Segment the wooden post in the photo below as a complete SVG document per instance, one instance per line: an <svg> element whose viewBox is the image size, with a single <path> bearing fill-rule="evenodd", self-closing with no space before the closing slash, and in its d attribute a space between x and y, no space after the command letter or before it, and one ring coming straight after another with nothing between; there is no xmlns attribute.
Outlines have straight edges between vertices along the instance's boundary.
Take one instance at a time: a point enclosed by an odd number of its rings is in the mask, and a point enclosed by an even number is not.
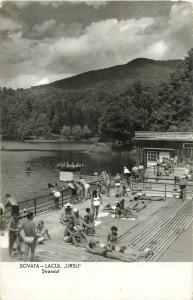
<svg viewBox="0 0 193 300"><path fill-rule="evenodd" d="M165 185L165 202L166 200L167 192L166 187L166 183Z"/></svg>
<svg viewBox="0 0 193 300"><path fill-rule="evenodd" d="M139 141L137 141L137 154L138 152L137 157L137 166L139 167L140 153Z"/></svg>

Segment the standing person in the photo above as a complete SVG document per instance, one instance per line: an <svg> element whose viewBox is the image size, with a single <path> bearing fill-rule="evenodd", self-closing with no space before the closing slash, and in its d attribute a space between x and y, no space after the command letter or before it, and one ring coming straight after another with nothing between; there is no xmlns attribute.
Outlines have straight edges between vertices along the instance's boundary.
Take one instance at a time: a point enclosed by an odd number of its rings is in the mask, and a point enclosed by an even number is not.
<svg viewBox="0 0 193 300"><path fill-rule="evenodd" d="M81 178L80 181L80 182L84 188L84 200L87 200L88 196L91 197L91 193L90 186L85 180L86 179Z"/></svg>
<svg viewBox="0 0 193 300"><path fill-rule="evenodd" d="M111 180L110 176L106 171L106 174L104 178L105 188L106 192L106 196L109 197L110 193Z"/></svg>
<svg viewBox="0 0 193 300"><path fill-rule="evenodd" d="M187 180L185 175L180 179L179 186L181 191L180 196L180 197L184 202L186 199L186 192Z"/></svg>
<svg viewBox="0 0 193 300"><path fill-rule="evenodd" d="M123 172L125 177L126 177L127 183L128 185L130 181L130 177L131 173L127 167L125 166L124 165Z"/></svg>
<svg viewBox="0 0 193 300"><path fill-rule="evenodd" d="M94 218L94 213L92 212L90 208L86 208L86 215L84 216L84 220L85 224L83 225L85 229L85 233L88 235L92 235L95 234Z"/></svg>
<svg viewBox="0 0 193 300"><path fill-rule="evenodd" d="M144 177L144 171L145 173L144 167L141 163L138 168L139 170L139 176L141 181L143 181Z"/></svg>
<svg viewBox="0 0 193 300"><path fill-rule="evenodd" d="M77 202L77 190L75 186L73 181L69 181L71 182L67 182L67 186L71 191L72 197L72 201L73 203Z"/></svg>
<svg viewBox="0 0 193 300"><path fill-rule="evenodd" d="M1 201L0 203L0 231L5 229L6 226L5 221L5 207L3 203ZM3 236L3 233L2 234Z"/></svg>
<svg viewBox="0 0 193 300"><path fill-rule="evenodd" d="M77 198L78 202L80 202L82 198L83 194L83 188L79 182L75 180L74 182L74 186L76 187L77 194Z"/></svg>
<svg viewBox="0 0 193 300"><path fill-rule="evenodd" d="M92 194L92 207L94 214L96 220L97 218L100 205L101 203L102 205L102 199L100 193L96 190L94 190Z"/></svg>
<svg viewBox="0 0 193 300"><path fill-rule="evenodd" d="M35 250L36 244L36 239L37 239L35 226L35 222L33 220L33 216L34 218L33 212L28 212L27 215L27 219L23 221L21 228L22 232L21 230L20 233L25 245L25 261L27 261L29 253L29 249L31 253L31 261L35 260L34 259Z"/></svg>
<svg viewBox="0 0 193 300"><path fill-rule="evenodd" d="M56 189L55 190L53 193L55 208L56 210L60 208L59 205L59 201L61 196L60 192Z"/></svg>
<svg viewBox="0 0 193 300"><path fill-rule="evenodd" d="M20 259L21 257L21 251L19 243L18 235L19 227L19 219L17 214L12 214L12 218L8 228L9 234L9 255L12 256L12 253L14 245L16 244L17 251L19 251Z"/></svg>
<svg viewBox="0 0 193 300"><path fill-rule="evenodd" d="M48 187L49 193L53 195L53 194L55 190L54 186L50 183L48 183Z"/></svg>

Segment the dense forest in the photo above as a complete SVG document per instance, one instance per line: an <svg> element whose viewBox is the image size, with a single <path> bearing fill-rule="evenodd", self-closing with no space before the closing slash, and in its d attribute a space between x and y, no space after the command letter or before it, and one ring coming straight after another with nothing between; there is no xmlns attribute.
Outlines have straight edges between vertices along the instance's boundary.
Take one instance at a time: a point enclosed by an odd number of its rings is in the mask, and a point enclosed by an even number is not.
<svg viewBox="0 0 193 300"><path fill-rule="evenodd" d="M148 130L157 131L161 130L174 131L191 131L193 122L193 49L191 49L185 59L178 64L175 70L160 80L154 80L153 75L151 80L142 80L140 76L136 76L135 80L128 82L122 78L113 78L113 80L98 80L96 84L85 85L80 84L79 88L67 87L63 88L60 83L26 89L21 89L15 90L3 87L0 89L1 109L1 126L2 136L8 139L21 140L39 138L73 137L76 139L88 138L98 136L101 141L108 141L125 143L130 141L135 130Z"/></svg>

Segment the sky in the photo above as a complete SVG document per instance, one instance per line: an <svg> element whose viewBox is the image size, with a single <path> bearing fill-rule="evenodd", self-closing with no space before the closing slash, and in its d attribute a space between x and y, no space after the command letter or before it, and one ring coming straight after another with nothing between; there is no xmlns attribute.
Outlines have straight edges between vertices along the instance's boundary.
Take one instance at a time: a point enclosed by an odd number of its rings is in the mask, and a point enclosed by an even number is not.
<svg viewBox="0 0 193 300"><path fill-rule="evenodd" d="M0 87L27 88L32 86L44 84L88 71L105 68L116 65L124 64L138 57L143 57L160 60L184 58L193 45L192 7L190 2L176 1L88 1L81 2L74 1L3 1L0 10Z"/></svg>

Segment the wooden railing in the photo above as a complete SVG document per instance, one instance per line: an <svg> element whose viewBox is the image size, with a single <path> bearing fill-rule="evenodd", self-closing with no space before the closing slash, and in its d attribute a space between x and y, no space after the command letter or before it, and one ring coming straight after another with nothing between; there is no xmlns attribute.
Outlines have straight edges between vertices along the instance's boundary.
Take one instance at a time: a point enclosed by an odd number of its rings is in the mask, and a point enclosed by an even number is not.
<svg viewBox="0 0 193 300"><path fill-rule="evenodd" d="M172 179L162 179L157 182L156 180L155 182L155 178L151 178L152 180L153 181L148 180L150 179L141 181L143 182L138 182L132 181L130 186L133 193L136 192L144 191L149 194L155 195L158 194L166 198L169 197L178 197L181 191L180 190L179 183L171 180ZM193 184L192 182L188 182L186 188L186 193L188 197L193 197ZM165 180L169 181L166 184Z"/></svg>

